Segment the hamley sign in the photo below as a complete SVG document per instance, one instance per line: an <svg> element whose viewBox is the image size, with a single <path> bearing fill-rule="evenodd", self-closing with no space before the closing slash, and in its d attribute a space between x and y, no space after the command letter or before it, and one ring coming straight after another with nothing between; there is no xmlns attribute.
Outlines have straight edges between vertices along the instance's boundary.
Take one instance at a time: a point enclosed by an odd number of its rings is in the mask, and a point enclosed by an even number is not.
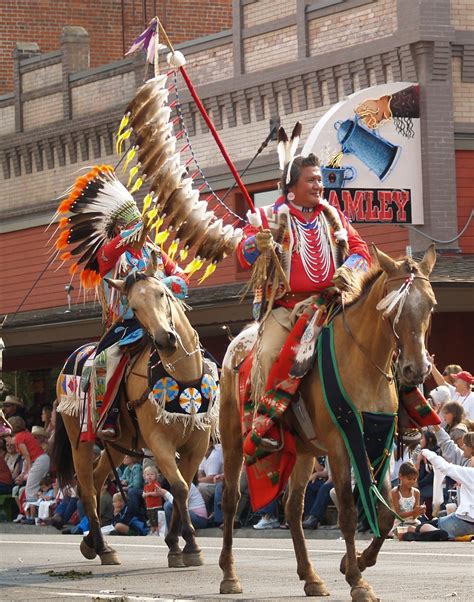
<svg viewBox="0 0 474 602"><path fill-rule="evenodd" d="M302 150L303 156L313 152L321 159L321 169L328 203L339 207L351 221L362 223L423 223L423 196L421 162L421 145L419 101L419 86L413 83L397 82L372 87L356 92L343 101L333 106L319 121L310 134Z"/></svg>

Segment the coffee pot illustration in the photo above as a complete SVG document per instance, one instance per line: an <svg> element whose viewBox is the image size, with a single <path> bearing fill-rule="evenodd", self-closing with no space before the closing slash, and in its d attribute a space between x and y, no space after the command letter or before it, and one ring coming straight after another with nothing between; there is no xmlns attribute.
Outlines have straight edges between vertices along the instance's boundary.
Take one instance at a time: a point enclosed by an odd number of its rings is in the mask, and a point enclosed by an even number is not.
<svg viewBox="0 0 474 602"><path fill-rule="evenodd" d="M401 147L393 144L380 136L376 130L370 130L363 126L357 118L337 122L333 125L337 131L337 137L344 154L353 154L361 161L383 181L388 175L395 165L399 157L401 151Z"/></svg>

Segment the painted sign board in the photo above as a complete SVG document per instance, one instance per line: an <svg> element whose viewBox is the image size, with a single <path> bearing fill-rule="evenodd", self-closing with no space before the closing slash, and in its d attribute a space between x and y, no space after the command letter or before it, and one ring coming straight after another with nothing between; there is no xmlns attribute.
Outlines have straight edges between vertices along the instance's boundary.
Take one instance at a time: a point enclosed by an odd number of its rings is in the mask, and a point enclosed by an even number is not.
<svg viewBox="0 0 474 602"><path fill-rule="evenodd" d="M419 85L407 82L397 82L374 86L356 92L334 106L323 115L310 134L302 150L303 156L314 152L320 159L326 199L332 204L339 207L351 221L361 223L380 223L423 224L423 199L419 91Z"/></svg>

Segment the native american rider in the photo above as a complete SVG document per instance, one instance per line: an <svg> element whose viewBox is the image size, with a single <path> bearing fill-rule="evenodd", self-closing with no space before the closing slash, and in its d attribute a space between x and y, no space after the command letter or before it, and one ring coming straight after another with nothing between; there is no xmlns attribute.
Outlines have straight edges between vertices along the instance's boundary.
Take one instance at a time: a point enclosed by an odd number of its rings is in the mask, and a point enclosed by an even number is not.
<svg viewBox="0 0 474 602"><path fill-rule="evenodd" d="M102 276L104 313L107 317L107 322L123 319L110 330L117 330L116 337L112 335L113 346L108 349L109 358L107 364L107 379L114 363L111 357L114 353L114 346L116 351L115 355L118 360L121 356L120 349L137 342L143 337L143 330L134 317L133 313L117 290L109 286L104 278L123 279L134 271L142 271L147 269L153 251L157 264L155 274L172 292L179 300L186 298L188 290L188 278L181 269L158 247L149 239L140 217L137 206L129 208L117 217L114 230L116 235L102 246L97 255L100 276ZM102 438L111 439L115 438L118 409L112 398L103 400L110 405L102 419L96 434ZM139 238L134 240L134 232L139 233ZM104 347L100 344L98 352ZM125 242L131 239L135 242Z"/></svg>
<svg viewBox="0 0 474 602"><path fill-rule="evenodd" d="M275 442L268 433L276 413L285 409L294 391L276 390L275 375L279 382L289 382L284 374L275 374L276 358L295 348L285 344L298 319L315 299L331 286L345 291L350 288L354 271L367 271L370 263L370 255L366 244L340 211L330 206L325 199L319 160L313 153L307 156L296 156L285 165L280 185L281 196L271 205L260 208L256 214L249 214L250 223L244 231L244 238L238 248L239 261L244 268L250 268L261 254L269 254L273 247L277 250L291 290L287 292L281 285L274 295L273 309L265 317L260 326L252 377L254 400L259 400L260 406L254 419L251 432L246 441L246 453L252 454L258 446L270 448ZM265 310L265 301L272 296L272 290L258 290L254 302L254 317L259 321Z"/></svg>
<svg viewBox="0 0 474 602"><path fill-rule="evenodd" d="M103 336L96 350L92 366L92 356L83 378L84 391L92 370L98 375L100 370L100 397L101 402L99 426L96 434L105 438L114 438L118 409L115 405L118 387L125 368L124 347L136 343L143 337L143 331L124 300L116 290L109 287L104 278L123 278L132 272L145 269L148 265L153 252L157 262L156 277L163 281L177 298L184 299L187 294L187 278L181 269L163 253L148 237L148 229L143 220L133 197L118 179L113 168L107 164L93 167L87 174L76 179L67 196L58 207L57 216L68 215L59 221L59 234L55 245L63 261L74 260L69 272L73 275L80 270L80 282L84 289L97 289L102 306L105 326L110 327Z"/></svg>

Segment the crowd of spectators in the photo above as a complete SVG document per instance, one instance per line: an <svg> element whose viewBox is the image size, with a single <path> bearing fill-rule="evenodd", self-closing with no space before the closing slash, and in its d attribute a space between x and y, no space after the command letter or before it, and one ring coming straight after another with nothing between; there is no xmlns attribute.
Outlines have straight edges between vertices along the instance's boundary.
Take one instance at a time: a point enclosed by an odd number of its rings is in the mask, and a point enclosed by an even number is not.
<svg viewBox="0 0 474 602"><path fill-rule="evenodd" d="M471 390L474 380L470 373L455 365L449 365L440 373L434 365L433 377L437 385L429 394L428 400L441 418L441 425L405 434L403 448L394 445L391 461L392 503L398 515L394 531L404 538L454 538L474 535L474 394ZM82 533L88 531L88 523L75 484L62 489L58 488L49 454L54 434L54 406L44 405L41 414L42 424L27 428L21 400L9 394L2 404L0 415L0 495L14 498L17 508L15 522L42 525L52 525L66 533ZM129 455L117 469L118 480L108 479L100 494L100 513L104 532L115 534L146 535L164 535L170 523L173 510L173 497L168 483L151 459ZM222 527L223 457L221 444L209 446L190 487L188 505L192 523L198 529L214 526ZM337 512L338 503L331 477L331 469L327 458L317 458L305 492L303 520L304 529L317 529L328 522L328 507ZM282 498L255 513L250 510L246 471L243 465L240 484L241 498L235 519L235 526L252 524L255 529L288 528L283 518ZM358 530L367 530L369 526L361 522ZM96 445L96 454L102 450Z"/></svg>

